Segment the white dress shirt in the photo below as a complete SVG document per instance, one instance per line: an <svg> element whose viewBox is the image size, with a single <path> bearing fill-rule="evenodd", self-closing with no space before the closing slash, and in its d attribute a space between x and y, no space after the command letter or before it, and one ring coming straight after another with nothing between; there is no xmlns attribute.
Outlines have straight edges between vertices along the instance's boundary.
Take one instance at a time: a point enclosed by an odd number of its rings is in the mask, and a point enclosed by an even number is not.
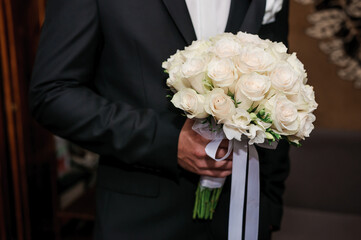
<svg viewBox="0 0 361 240"><path fill-rule="evenodd" d="M213 36L224 32L226 27L230 10L231 0L185 0L187 5L188 10L191 18L196 35L198 40L201 39L207 39Z"/></svg>

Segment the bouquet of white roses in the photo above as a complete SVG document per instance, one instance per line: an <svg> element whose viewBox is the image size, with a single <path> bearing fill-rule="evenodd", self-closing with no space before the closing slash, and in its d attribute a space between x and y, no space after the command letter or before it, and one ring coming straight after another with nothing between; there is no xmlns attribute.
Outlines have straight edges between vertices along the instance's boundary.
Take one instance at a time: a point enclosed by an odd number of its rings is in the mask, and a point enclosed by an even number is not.
<svg viewBox="0 0 361 240"><path fill-rule="evenodd" d="M313 88L307 84L307 75L303 65L297 58L295 53L289 55L284 44L261 39L256 35L240 32L236 35L229 33L221 34L207 40L201 40L195 41L183 50L179 50L161 65L169 75L166 83L175 93L171 101L175 107L184 110L188 118L202 119L203 123L209 123L212 127L212 120L217 124L226 138L230 140L240 141L246 137L249 145L262 143L266 141L272 142L283 138L296 145L300 145L299 141L307 138L314 127L315 117L312 112L317 108ZM193 218L211 219L222 188L214 189L200 185L197 190Z"/></svg>

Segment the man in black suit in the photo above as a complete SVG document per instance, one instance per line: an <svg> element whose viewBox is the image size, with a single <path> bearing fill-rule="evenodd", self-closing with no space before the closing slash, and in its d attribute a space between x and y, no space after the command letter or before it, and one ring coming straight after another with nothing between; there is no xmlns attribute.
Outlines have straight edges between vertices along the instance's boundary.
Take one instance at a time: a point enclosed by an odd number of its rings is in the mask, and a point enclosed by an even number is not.
<svg viewBox="0 0 361 240"><path fill-rule="evenodd" d="M182 49L196 38L185 0L48 0L47 10L30 88L30 103L34 117L44 126L56 134L72 141L83 147L100 154L97 189L96 239L108 240L119 239L226 239L228 215L230 182L226 181L213 221L193 221L192 216L194 194L200 175L225 176L231 174L231 159L222 163L216 163L205 156L204 149L207 142L191 130L192 122L181 117L165 96L169 93L165 84L166 76L160 64L178 49ZM258 149L261 167L261 198L259 239L269 239L271 230L279 228L282 211L282 194L289 167L287 143L280 142L276 150ZM241 30L253 33L259 33L260 37L287 43L288 25L288 0L284 1L283 8L276 16L276 22L261 26L266 0L232 0L226 31L235 33Z"/></svg>

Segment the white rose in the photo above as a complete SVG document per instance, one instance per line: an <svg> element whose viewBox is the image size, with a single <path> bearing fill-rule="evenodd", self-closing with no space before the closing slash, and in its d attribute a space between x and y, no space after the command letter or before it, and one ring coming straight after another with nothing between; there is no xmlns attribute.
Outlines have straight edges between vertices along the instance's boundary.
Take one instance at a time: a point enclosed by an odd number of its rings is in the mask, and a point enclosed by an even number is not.
<svg viewBox="0 0 361 240"><path fill-rule="evenodd" d="M249 125L251 121L251 117L249 113L244 109L240 108L236 108L235 114L232 117L232 122L236 127L241 129L246 130L248 129L248 125Z"/></svg>
<svg viewBox="0 0 361 240"><path fill-rule="evenodd" d="M294 53L288 57L287 62L299 73L303 80L303 84L306 84L307 80L307 74L304 67L303 63L297 58L296 53Z"/></svg>
<svg viewBox="0 0 361 240"><path fill-rule="evenodd" d="M237 106L238 108L247 109L247 110L252 106L254 102L248 98L248 97L243 94L240 87L237 87L239 81L238 81L235 87L234 94L235 101L237 102Z"/></svg>
<svg viewBox="0 0 361 240"><path fill-rule="evenodd" d="M187 59L181 67L181 71L183 75L183 77L188 78L195 76L201 73L204 73L206 69L206 65L207 63L204 57L198 57L196 58L191 58Z"/></svg>
<svg viewBox="0 0 361 240"><path fill-rule="evenodd" d="M283 43L279 42L271 42L269 46L266 50L268 52L276 59L279 61L286 60L289 56L289 54L287 54L287 48Z"/></svg>
<svg viewBox="0 0 361 240"><path fill-rule="evenodd" d="M252 73L248 74L245 74L241 76L237 83L235 87L235 99L238 101L236 102L244 100L242 97L242 94L252 101L259 101L263 99L270 88L271 84L271 82L268 76L257 74L259 73Z"/></svg>
<svg viewBox="0 0 361 240"><path fill-rule="evenodd" d="M232 120L228 122L223 125L223 130L228 140L235 139L241 141L242 134L248 134L247 131L249 128L248 124L249 125L251 121L251 118L249 114L246 110L240 108L236 108L236 113L232 116Z"/></svg>
<svg viewBox="0 0 361 240"><path fill-rule="evenodd" d="M203 95L197 94L195 90L188 88L186 88L181 90L175 94L174 95L171 101L174 105L176 107L183 110L187 113L187 117L192 119L193 118L204 118L208 116L204 109L204 104L205 98Z"/></svg>
<svg viewBox="0 0 361 240"><path fill-rule="evenodd" d="M270 76L271 81L274 88L285 93L286 94L295 94L299 92L300 86L302 83L302 76L296 71L294 69L289 63L285 62L281 62L275 66L275 68L271 71Z"/></svg>
<svg viewBox="0 0 361 240"><path fill-rule="evenodd" d="M315 93L312 86L308 85L303 85L300 92L303 98L308 104L308 112L311 112L315 110L318 106L318 105L315 100Z"/></svg>
<svg viewBox="0 0 361 240"><path fill-rule="evenodd" d="M211 45L211 42L206 40L196 40L198 41L193 41L192 44L185 48L181 53L184 57L185 58L192 58L199 57L207 53Z"/></svg>
<svg viewBox="0 0 361 240"><path fill-rule="evenodd" d="M168 71L166 72L170 72L173 68L178 67L182 64L183 64L185 60L186 59L182 56L181 51L177 50L177 52L173 55L168 58L167 61L166 61L162 63L162 67Z"/></svg>
<svg viewBox="0 0 361 240"><path fill-rule="evenodd" d="M246 47L241 49L240 54L235 57L235 62L237 67L239 71L243 73L260 72L266 72L271 70L275 62L275 58L269 53L264 50L264 49L257 47Z"/></svg>
<svg viewBox="0 0 361 240"><path fill-rule="evenodd" d="M225 37L232 38L236 38L234 34L229 32L223 32L225 33L221 33L209 38L209 40L213 43L214 43L223 38L227 38Z"/></svg>
<svg viewBox="0 0 361 240"><path fill-rule="evenodd" d="M224 58L223 59L213 58L208 65L208 77L212 79L213 85L216 87L227 87L231 86L238 77L238 75L235 67L233 63L230 59Z"/></svg>
<svg viewBox="0 0 361 240"><path fill-rule="evenodd" d="M233 37L227 37L229 36L221 38L220 39L216 41L210 51L220 58L225 58L235 56L239 54L240 52L241 46L239 42Z"/></svg>
<svg viewBox="0 0 361 240"><path fill-rule="evenodd" d="M286 95L277 94L271 98L265 103L266 111L271 113L273 124L275 128L275 132L284 135L293 135L298 131L299 127L299 117L297 109L294 103L287 99Z"/></svg>
<svg viewBox="0 0 361 240"><path fill-rule="evenodd" d="M206 58L202 57L197 57L195 58L191 58L187 59L183 65L181 67L181 72L183 77L188 80L189 83L198 93L203 94L207 91L204 85L205 73L207 65L207 61Z"/></svg>
<svg viewBox="0 0 361 240"><path fill-rule="evenodd" d="M310 134L314 128L314 127L313 123L316 119L315 115L311 113L300 113L299 117L300 119L300 126L299 130L295 136L299 138L304 140L306 138L304 137L309 137Z"/></svg>
<svg viewBox="0 0 361 240"><path fill-rule="evenodd" d="M216 88L207 94L205 104L205 109L207 113L213 116L214 116L218 123L224 123L231 120L233 115L234 113L235 115L235 107L234 103L230 97L224 93L223 89L217 88Z"/></svg>
<svg viewBox="0 0 361 240"><path fill-rule="evenodd" d="M189 88L190 86L189 82L185 79L183 77L181 73L180 66L176 66L178 67L173 67L169 72L169 76L166 82L168 87L170 87L174 93L181 90L185 88Z"/></svg>
<svg viewBox="0 0 361 240"><path fill-rule="evenodd" d="M264 49L268 47L269 46L269 42L265 40L263 40L257 35L242 32L238 32L237 35L237 37L243 45L249 45L251 44Z"/></svg>
<svg viewBox="0 0 361 240"><path fill-rule="evenodd" d="M312 86L306 85L301 85L300 91L298 95L292 95L287 97L296 105L297 109L301 111L305 111L309 113L314 111L318 106L317 102L315 100L315 94Z"/></svg>

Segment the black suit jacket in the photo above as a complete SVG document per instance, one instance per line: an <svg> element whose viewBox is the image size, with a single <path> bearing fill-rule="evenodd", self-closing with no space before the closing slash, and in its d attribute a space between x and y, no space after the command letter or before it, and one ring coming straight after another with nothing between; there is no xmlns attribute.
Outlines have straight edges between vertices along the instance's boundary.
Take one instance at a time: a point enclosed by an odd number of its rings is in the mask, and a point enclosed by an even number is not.
<svg viewBox="0 0 361 240"><path fill-rule="evenodd" d="M185 119L181 117L165 96L170 93L165 84L167 75L162 71L161 64L178 49L182 49L196 38L190 17L184 0L48 0L45 22L43 26L29 93L32 112L37 121L54 133L101 155L99 170L98 186L118 193L134 196L157 198L169 182L173 187L182 185L182 177L193 174L184 173L177 165L177 154L178 136ZM232 0L226 31L235 33L241 30L258 34L263 38L287 43L288 27L288 0L284 2L283 10L277 14L276 22L261 26L266 0ZM261 190L267 196L270 213L265 217L270 224L279 225L283 184L288 172L287 144L281 143L277 151L259 150L261 165ZM98 211L104 211L101 205L110 204L103 199L98 199ZM121 197L117 204L128 204L135 201ZM189 187L192 194L197 181L191 180L193 185ZM123 218L131 218L124 213ZM165 203L158 200L159 206Z"/></svg>

